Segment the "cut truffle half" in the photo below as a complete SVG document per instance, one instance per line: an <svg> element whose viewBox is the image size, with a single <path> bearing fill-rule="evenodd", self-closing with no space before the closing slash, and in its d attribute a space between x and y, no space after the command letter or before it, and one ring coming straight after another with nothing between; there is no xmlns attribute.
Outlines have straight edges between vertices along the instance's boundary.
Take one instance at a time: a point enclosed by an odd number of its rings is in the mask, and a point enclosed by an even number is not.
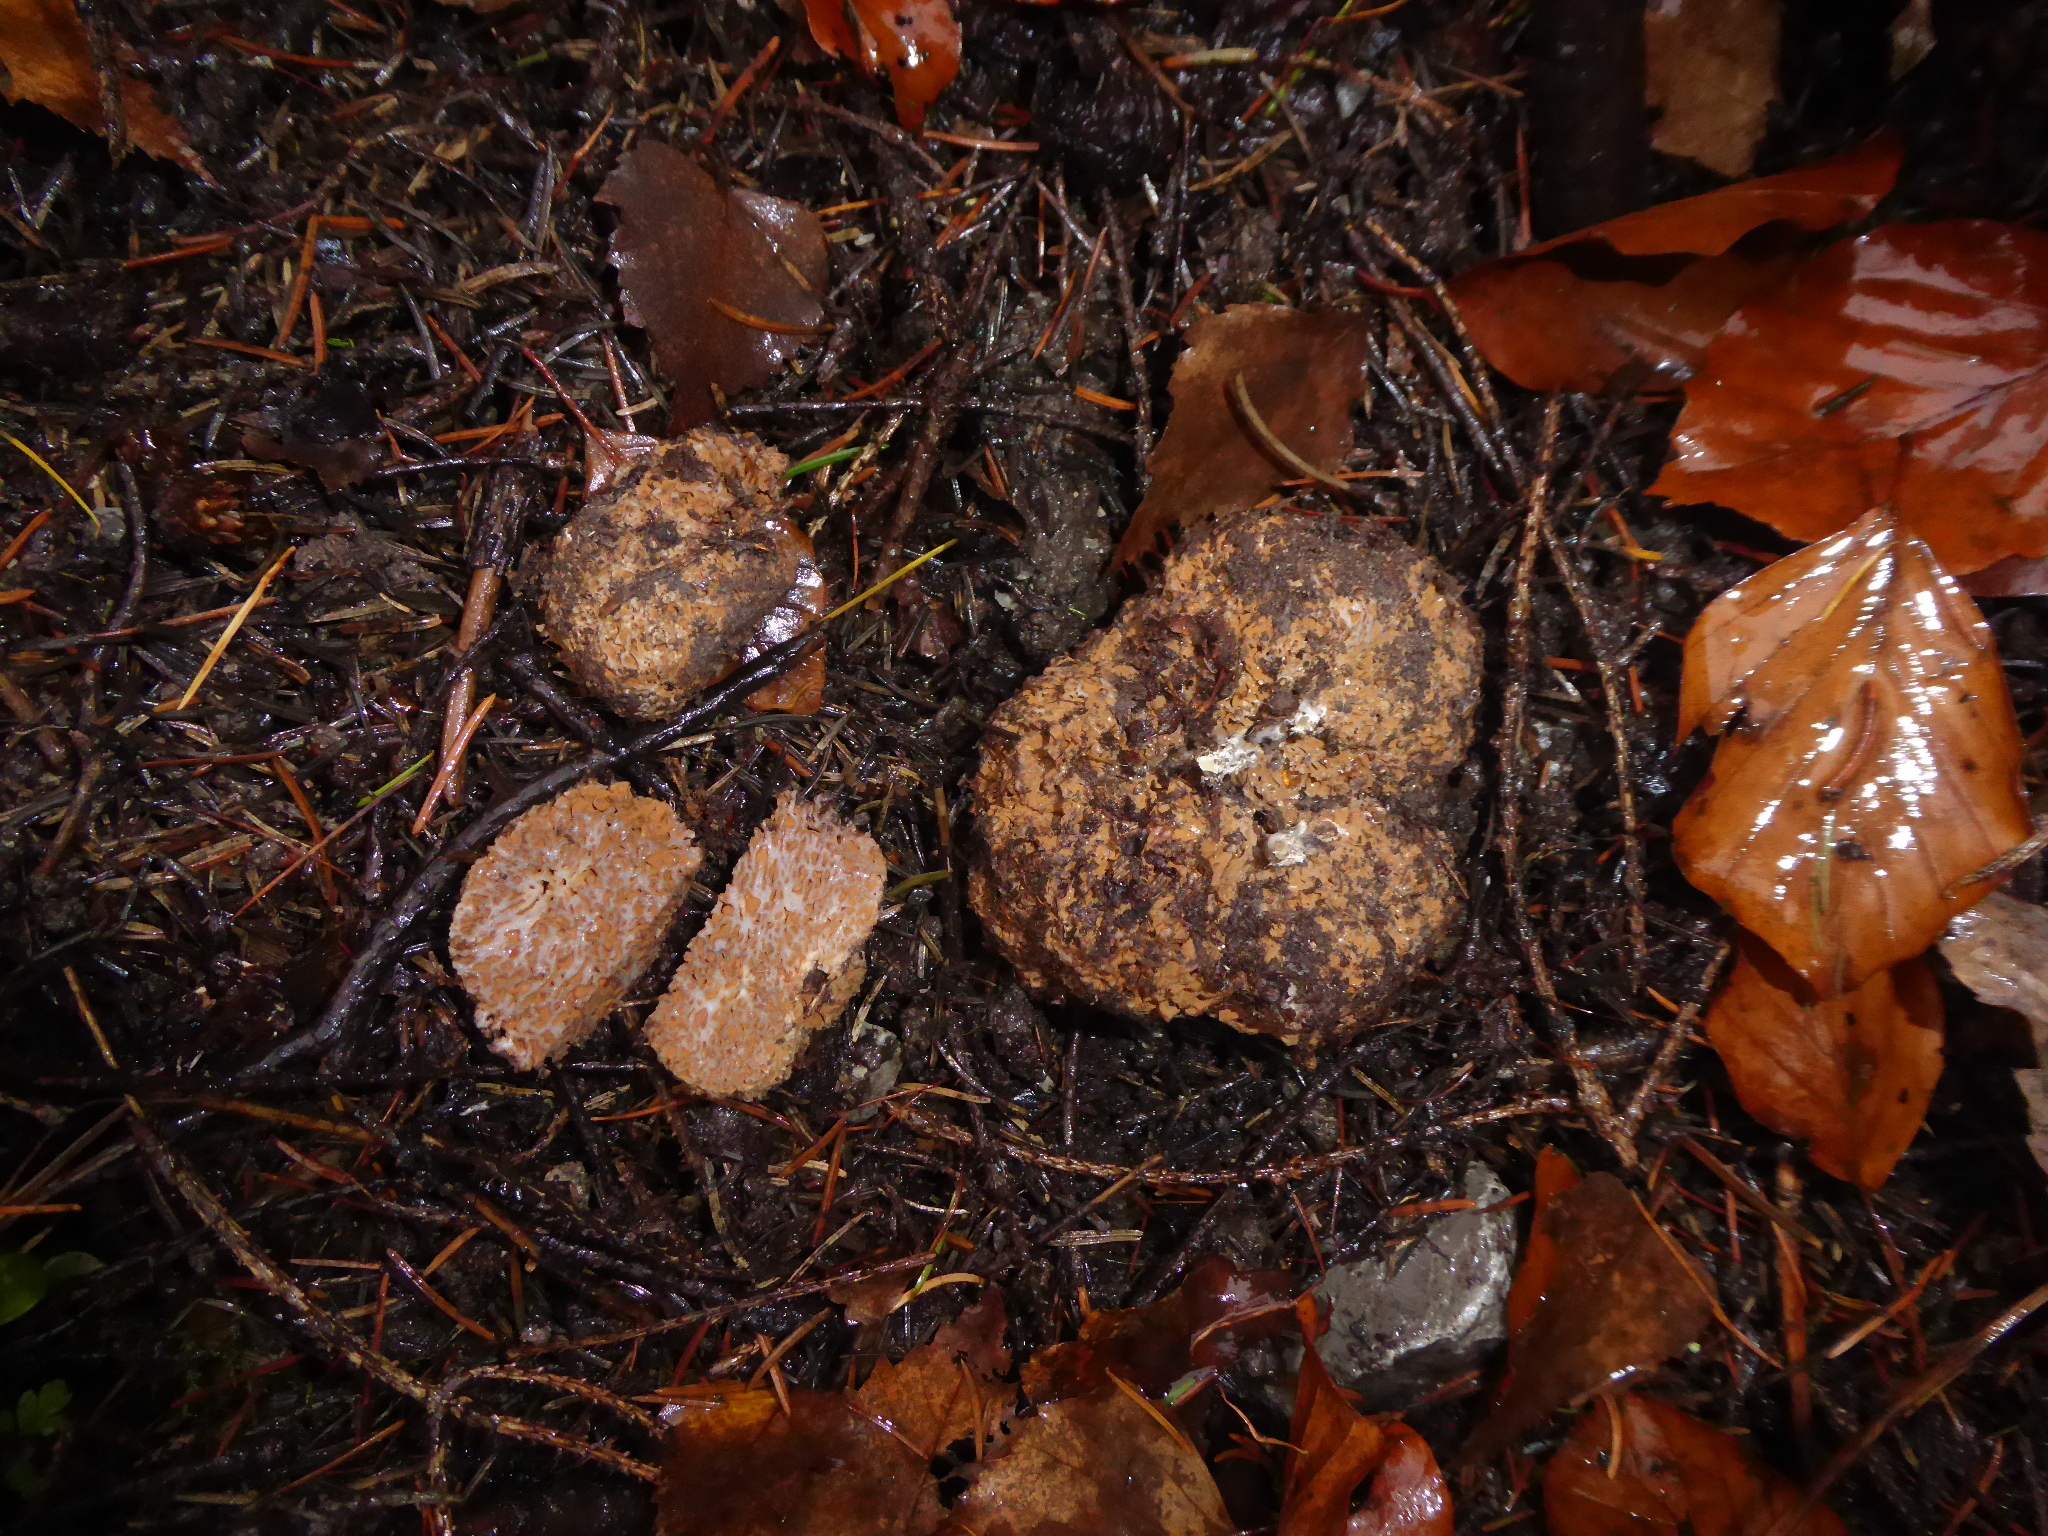
<svg viewBox="0 0 2048 1536"><path fill-rule="evenodd" d="M468 874L451 924L448 948L457 974L475 1004L477 1023L494 1049L525 1071L558 1057L588 1036L651 965L703 859L691 834L666 804L636 795L625 784L578 786L518 818Z"/></svg>
<svg viewBox="0 0 2048 1536"><path fill-rule="evenodd" d="M808 1038L837 1019L866 977L863 948L879 917L888 866L877 842L823 807L786 796L743 854L706 924L688 947L682 966L649 1022L647 1038L666 1067L686 1084L713 1096L756 1098L786 1079Z"/></svg>
<svg viewBox="0 0 2048 1536"><path fill-rule="evenodd" d="M624 474L617 490L588 502L556 542L547 559L541 594L546 628L579 686L622 714L640 720L666 717L743 660L775 609L807 606L800 596L811 542L782 512L784 456L749 437L702 427L650 453Z"/></svg>

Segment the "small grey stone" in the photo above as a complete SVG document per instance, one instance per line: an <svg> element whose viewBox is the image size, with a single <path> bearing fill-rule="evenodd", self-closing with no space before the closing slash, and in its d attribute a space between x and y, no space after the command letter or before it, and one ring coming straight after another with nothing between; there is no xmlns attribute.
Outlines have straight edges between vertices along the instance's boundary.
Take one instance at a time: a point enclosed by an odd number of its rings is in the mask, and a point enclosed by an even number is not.
<svg viewBox="0 0 2048 1536"><path fill-rule="evenodd" d="M1331 1306L1330 1327L1317 1345L1335 1383L1358 1394L1367 1413L1402 1408L1477 1366L1507 1338L1505 1300L1512 1281L1516 1243L1513 1211L1487 1209L1508 1199L1508 1192L1488 1167L1474 1162L1464 1175L1463 1194L1482 1209L1438 1215L1388 1255L1332 1267L1320 1288Z"/></svg>

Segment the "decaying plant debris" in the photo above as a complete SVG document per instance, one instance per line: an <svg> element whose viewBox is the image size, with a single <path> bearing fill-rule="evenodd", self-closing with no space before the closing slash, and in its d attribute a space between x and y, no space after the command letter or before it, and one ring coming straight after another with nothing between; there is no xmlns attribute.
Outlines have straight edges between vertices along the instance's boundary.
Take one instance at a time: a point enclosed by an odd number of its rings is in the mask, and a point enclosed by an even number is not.
<svg viewBox="0 0 2048 1536"><path fill-rule="evenodd" d="M822 57L777 7L196 7L86 6L101 47L117 36L218 185L14 107L0 192L0 431L0 498L6 977L4 1246L98 1258L0 1331L0 1401L65 1382L0 1442L38 1501L6 1506L24 1530L646 1531L676 1404L748 1383L833 1394L999 1289L1019 1361L1177 1286L1209 1256L1306 1286L1327 1266L1399 1253L1477 1161L1524 1191L1539 1147L1624 1176L1720 1311L1643 1389L1758 1451L1794 1486L1849 1448L1827 1496L1857 1532L2048 1529L2043 1365L2001 1319L2041 1282L2041 1206L2006 1019L1951 990L1948 1056L1925 1132L1874 1196L1832 1181L1739 1111L1718 1064L1692 1044L1725 959L1721 917L1675 873L1666 834L1709 749L1676 746L1680 639L1704 605L1781 547L1754 524L1648 499L1675 410L1631 394L1546 405L1492 380L1445 308L1440 281L1551 232L1528 187L1560 174L1511 9L1433 0L1357 8L961 6L961 74L910 133L884 84ZM1149 1023L1031 999L965 899L985 726L1032 677L1160 573L1106 577L1168 415L1172 366L1203 315L1255 304L1357 317L1367 377L1336 483L1253 465L1280 518L1414 548L1478 619L1484 665L1447 833L1460 916L1374 1028L1308 1052L1201 1021ZM660 430L685 400L652 305L626 312L609 267L625 205L597 199L635 145L689 156L724 196L758 192L812 210L827 247L816 317L728 297L714 322L778 363L725 398L719 430L753 434L799 474L774 489L836 603L949 540L946 552L828 628L819 713L711 712L646 751L549 644L542 559L618 438ZM478 1034L445 942L469 827L544 774L589 775L591 757L691 830L705 861L646 975L590 1036L541 1071L515 1071ZM757 1103L691 1093L659 1065L643 1027L742 851L789 793L846 817L889 866L861 991ZM1947 29L1899 112L1974 128L1918 135L1899 199L1950 216L2031 217L2040 130L2021 84L2048 44L2048 12L2023 4L1991 36ZM1889 85L1822 91L1862 52L1805 15L1759 171L1809 163L1866 141ZM1280 1519L1274 1446L1291 1426L1248 1396L1245 1426L1208 1397L1217 1445L1241 1433L1227 1517L1250 1530ZM1990 613L2025 740L2042 728L2048 627L2024 600ZM1481 1419L1494 1382L1457 1378L1400 1407L1445 1460ZM1511 1528L1545 1499L1492 1462L1457 1490L1460 1529ZM1592 1456L1599 1408L1531 1432L1528 1449Z"/></svg>

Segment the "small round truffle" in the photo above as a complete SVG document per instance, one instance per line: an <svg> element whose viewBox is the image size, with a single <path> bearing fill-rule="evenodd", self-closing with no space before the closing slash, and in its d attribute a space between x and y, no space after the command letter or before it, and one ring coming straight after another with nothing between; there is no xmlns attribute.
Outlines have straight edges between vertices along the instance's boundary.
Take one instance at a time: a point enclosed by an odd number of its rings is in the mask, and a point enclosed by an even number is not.
<svg viewBox="0 0 2048 1536"><path fill-rule="evenodd" d="M888 865L877 842L824 807L786 795L744 852L706 924L689 945L682 966L649 1022L647 1039L665 1066L681 1080L706 1094L754 1099L785 1080L809 1037L834 1021L856 994L865 976L864 944L879 918Z"/></svg>
<svg viewBox="0 0 2048 1536"><path fill-rule="evenodd" d="M449 952L458 976L475 1003L477 1023L495 1049L522 1070L531 1070L578 1044L600 1023L653 961L664 936L680 909L702 857L691 834L666 804L634 795L627 785L581 785L520 816L468 873L449 931Z"/></svg>
<svg viewBox="0 0 2048 1536"><path fill-rule="evenodd" d="M1468 747L1482 664L1478 626L1433 563L1383 532L1279 514L1209 525L1169 558L1160 587L1130 602L1112 625L1028 684L990 719L972 792L976 843L968 895L991 937L1034 992L1160 1020L1196 1014L1292 1042L1341 1036L1372 1022L1450 932L1460 908L1455 845L1443 827L1445 778Z"/></svg>
<svg viewBox="0 0 2048 1536"><path fill-rule="evenodd" d="M700 427L653 453L614 490L587 503L557 540L546 563L540 596L546 628L579 685L625 716L654 720L676 712L696 693L740 663L766 616L795 590L809 540L781 514L784 456L750 438Z"/></svg>

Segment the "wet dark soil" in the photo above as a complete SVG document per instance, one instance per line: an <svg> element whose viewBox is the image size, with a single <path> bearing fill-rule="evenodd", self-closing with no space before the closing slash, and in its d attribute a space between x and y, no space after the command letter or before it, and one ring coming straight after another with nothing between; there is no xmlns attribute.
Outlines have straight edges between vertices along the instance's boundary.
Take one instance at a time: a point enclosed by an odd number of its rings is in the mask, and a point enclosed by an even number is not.
<svg viewBox="0 0 2048 1536"><path fill-rule="evenodd" d="M1743 1114L1692 1026L1721 960L1727 924L1671 867L1666 830L1707 756L1673 740L1681 636L1704 603L1782 545L1749 523L1649 501L1671 407L1567 398L1557 431L1559 566L1534 567L1527 630L1510 633L1523 493L1543 445L1543 401L1500 393L1416 289L1551 228L1542 180L1575 173L1523 7L1412 0L1347 18L1293 0L1101 9L964 0L965 66L922 140L897 128L888 100L766 4L91 4L187 129L218 184L106 149L32 106L0 111L0 422L90 505L0 440L0 536L31 531L3 575L0 779L0 1247L70 1260L35 1309L0 1327L0 1403L61 1381L69 1407L0 1429L11 1530L645 1532L659 1425L633 1399L706 1373L751 1375L772 1343L827 1313L780 1361L792 1384L838 1386L860 1341L827 1292L943 1262L1003 1289L1019 1355L1073 1334L1080 1311L1155 1298L1207 1253L1302 1277L1402 1240L1399 1204L1456 1197L1475 1159L1521 1191L1544 1144L1624 1176L1661 1212L1754 1350L1718 1327L1655 1390L1808 1474L1944 1351L2048 1277L2041 1178L2025 1152L2011 1022L1951 988L1948 1063L1927 1129L1877 1196L1831 1181ZM1466 925L1383 1026L1310 1055L1202 1022L1159 1027L1035 1004L985 944L962 895L977 739L989 712L1131 592L1101 565L1137 501L1182 330L1197 307L1260 301L1362 309L1375 333L1356 461L1413 467L1338 504L1309 489L1283 503L1305 516L1368 516L1436 557L1487 628L1479 743L1457 778ZM673 388L621 314L597 189L626 146L652 136L701 154L715 175L831 210L831 338L726 414L800 462L855 429L858 455L793 482L835 595L947 540L946 554L830 632L826 706L809 718L722 711L622 772L675 803L710 856L687 917L642 993L557 1069L515 1074L482 1046L445 962L443 905L341 1015L326 1010L377 923L487 808L632 727L579 696L536 631L531 553L564 525L583 486L582 436L560 390L601 428L660 430ZM695 1101L655 1064L637 1029L736 856L781 791L828 794L883 843L895 880L857 1003L761 1105ZM1936 50L1894 84L1881 5L1790 4L1785 98L1759 169L1802 163L1894 121L1913 147L1896 214L2038 219L2048 192L2048 6L1936 3ZM1857 1532L2048 1532L2048 1389L2034 1336L2000 1346L1866 1452L1832 1497ZM1787 1376L1779 1245L1687 1140L1821 1239L1801 1256L1815 1357ZM1991 605L2023 729L2048 727L2048 607L2024 598ZM1537 1520L1522 1459L1459 1490L1461 1532ZM466 767L418 828L448 718L491 696ZM1411 1420L1447 1453L1487 1397L1479 1378L1448 1383ZM948 1286L894 1314L883 1347L926 1339L972 1288ZM1859 1347L1820 1354L1952 1251L1954 1267ZM1702 190L1704 174L1644 155L1628 202ZM1519 688L1534 752L1501 756L1494 733ZM1162 55L1252 48L1258 61L1159 73ZM713 110L772 36L784 46L728 111ZM210 647L291 549L190 702ZM1274 1517L1255 1478L1231 1493L1250 1529ZM1631 696L1610 716L1601 664Z"/></svg>

